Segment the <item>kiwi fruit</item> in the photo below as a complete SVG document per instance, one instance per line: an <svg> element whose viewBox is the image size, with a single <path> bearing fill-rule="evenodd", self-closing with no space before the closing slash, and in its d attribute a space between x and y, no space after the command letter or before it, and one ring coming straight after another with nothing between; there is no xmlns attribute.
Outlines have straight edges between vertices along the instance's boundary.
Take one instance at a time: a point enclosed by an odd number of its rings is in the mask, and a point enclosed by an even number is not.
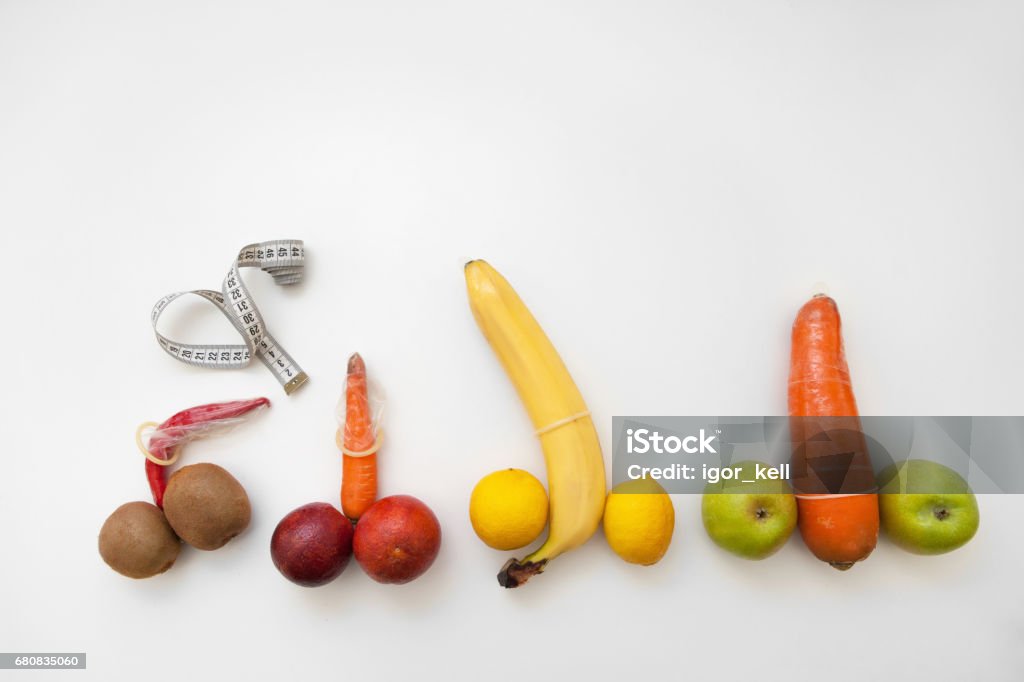
<svg viewBox="0 0 1024 682"><path fill-rule="evenodd" d="M181 539L200 550L216 550L247 528L251 517L251 509L248 497L242 485L222 467L207 462L183 467L173 474L168 483L163 502L167 521Z"/></svg>
<svg viewBox="0 0 1024 682"><path fill-rule="evenodd" d="M160 509L149 502L137 501L121 505L107 518L100 531L98 544L101 557L112 569L125 576L137 579L147 578L165 572L174 564L180 549L180 541Z"/></svg>

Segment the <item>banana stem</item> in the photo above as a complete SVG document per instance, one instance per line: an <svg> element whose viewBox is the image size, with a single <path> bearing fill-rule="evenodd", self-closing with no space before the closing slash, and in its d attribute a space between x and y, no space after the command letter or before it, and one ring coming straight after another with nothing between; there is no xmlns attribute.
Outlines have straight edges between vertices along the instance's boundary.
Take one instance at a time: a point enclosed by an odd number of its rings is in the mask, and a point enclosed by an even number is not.
<svg viewBox="0 0 1024 682"><path fill-rule="evenodd" d="M525 583L532 577L542 572L548 560L544 559L538 562L525 561L521 562L513 557L507 561L497 575L498 582L502 587L509 588L515 588Z"/></svg>

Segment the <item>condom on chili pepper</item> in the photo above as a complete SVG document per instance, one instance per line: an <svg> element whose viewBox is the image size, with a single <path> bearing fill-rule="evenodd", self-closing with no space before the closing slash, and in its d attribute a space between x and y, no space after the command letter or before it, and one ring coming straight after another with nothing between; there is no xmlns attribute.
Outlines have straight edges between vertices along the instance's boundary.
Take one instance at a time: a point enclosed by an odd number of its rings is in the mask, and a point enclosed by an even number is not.
<svg viewBox="0 0 1024 682"><path fill-rule="evenodd" d="M99 535L99 550L102 558L115 571L130 578L147 578L165 572L175 563L183 540L200 549L217 549L248 527L251 512L248 497L240 483L222 468L213 464L200 464L183 467L168 480L167 471L179 458L182 446L191 441L229 430L243 422L245 417L270 405L267 398L253 399L201 405L181 411L159 424L145 423L136 431L136 443L146 458L146 475L155 504L139 501L121 505L105 522ZM144 444L143 433L147 427L155 427Z"/></svg>

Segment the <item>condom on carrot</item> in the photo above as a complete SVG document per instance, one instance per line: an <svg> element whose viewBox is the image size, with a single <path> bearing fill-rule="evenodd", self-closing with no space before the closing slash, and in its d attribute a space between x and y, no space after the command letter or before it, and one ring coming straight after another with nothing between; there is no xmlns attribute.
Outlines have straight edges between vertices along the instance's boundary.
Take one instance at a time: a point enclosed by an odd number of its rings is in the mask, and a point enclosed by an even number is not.
<svg viewBox="0 0 1024 682"><path fill-rule="evenodd" d="M869 556L876 544L879 528L879 511L873 471L855 400L845 353L838 307L833 299L818 293L799 310L792 331L791 363L788 390L791 437L794 447L792 462L798 509L798 525L805 544L817 558L840 570L846 570Z"/></svg>
<svg viewBox="0 0 1024 682"><path fill-rule="evenodd" d="M345 389L337 411L339 426L336 435L336 442L343 455L341 495L342 512L355 523L377 499L378 491L377 468L377 456L383 442L382 418L384 401L377 388L371 392L364 361L359 354L355 352L348 361Z"/></svg>

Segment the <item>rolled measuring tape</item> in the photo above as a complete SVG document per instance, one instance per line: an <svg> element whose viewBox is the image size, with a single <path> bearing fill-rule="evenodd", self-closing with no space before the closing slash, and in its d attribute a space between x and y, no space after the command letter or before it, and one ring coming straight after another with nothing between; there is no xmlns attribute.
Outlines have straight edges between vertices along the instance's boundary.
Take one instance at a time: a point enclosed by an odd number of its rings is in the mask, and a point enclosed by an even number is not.
<svg viewBox="0 0 1024 682"><path fill-rule="evenodd" d="M254 353L275 376L287 394L291 394L307 382L308 377L298 364L268 332L263 318L240 276L240 268L258 267L272 276L276 284L286 286L299 282L303 277L304 259L303 241L299 240L276 240L247 245L241 250L224 279L222 291L204 290L183 291L170 294L157 301L151 313L153 328L160 346L175 359L190 365L216 369L235 369L248 366ZM244 340L245 344L219 344L201 345L177 343L163 336L157 329L158 318L172 301L189 294L200 296L214 304L229 320Z"/></svg>

